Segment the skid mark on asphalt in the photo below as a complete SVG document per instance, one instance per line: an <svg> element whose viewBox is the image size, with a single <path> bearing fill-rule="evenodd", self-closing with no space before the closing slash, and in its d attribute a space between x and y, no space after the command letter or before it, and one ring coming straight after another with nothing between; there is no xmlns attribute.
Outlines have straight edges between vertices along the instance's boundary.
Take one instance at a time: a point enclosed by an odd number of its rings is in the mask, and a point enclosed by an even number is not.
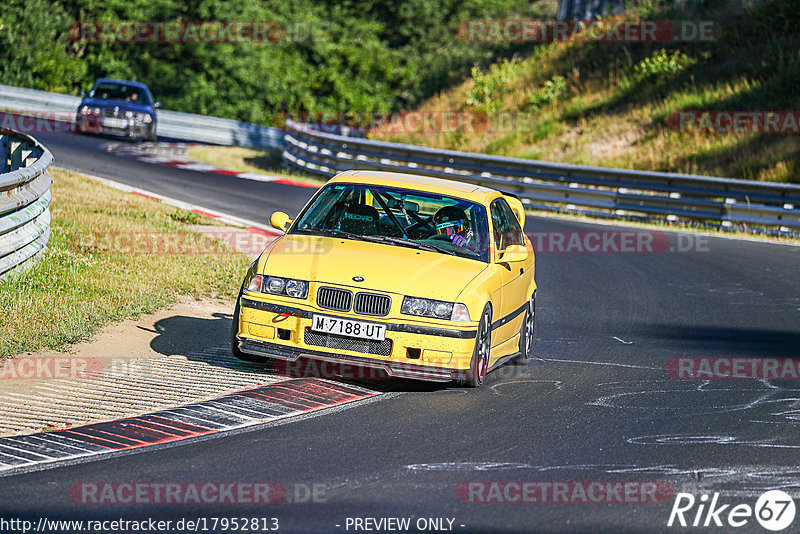
<svg viewBox="0 0 800 534"><path fill-rule="evenodd" d="M798 421L799 388L795 385L786 385L767 380L701 381L694 383L676 380L670 381L645 380L602 383L595 386L598 396L585 404L613 410L621 410L627 413L646 413L655 419L693 419L712 416L716 419L703 426L704 432L691 432L668 434L651 434L627 437L625 442L638 446L661 447L731 446L791 450L800 449L794 428ZM740 419L760 425L719 426L719 430L713 430L720 420L719 415L734 412L741 413Z"/></svg>
<svg viewBox="0 0 800 534"><path fill-rule="evenodd" d="M166 407L177 406L222 395L228 393L285 380L285 376L269 374L266 367L237 361L226 346L188 354L142 359L108 365L93 378L66 380L31 380L31 386L23 393L4 392L0 407L0 435L15 435L68 426L131 416Z"/></svg>
<svg viewBox="0 0 800 534"><path fill-rule="evenodd" d="M590 361L574 360L564 359L546 358L545 361L550 362L575 363L589 365L599 365L619 367L639 369L663 371L663 368L652 367L623 364L612 362Z"/></svg>
<svg viewBox="0 0 800 534"><path fill-rule="evenodd" d="M304 414L375 396L376 393L352 386L315 378L281 380L271 384L241 391L218 398L154 412L143 415L38 434L0 438L0 474L8 474L16 470L98 456L163 444L254 426Z"/></svg>
<svg viewBox="0 0 800 534"><path fill-rule="evenodd" d="M626 341L618 337L614 336L612 336L612 339L619 341L619 342L624 344L627 345L633 344L633 341Z"/></svg>

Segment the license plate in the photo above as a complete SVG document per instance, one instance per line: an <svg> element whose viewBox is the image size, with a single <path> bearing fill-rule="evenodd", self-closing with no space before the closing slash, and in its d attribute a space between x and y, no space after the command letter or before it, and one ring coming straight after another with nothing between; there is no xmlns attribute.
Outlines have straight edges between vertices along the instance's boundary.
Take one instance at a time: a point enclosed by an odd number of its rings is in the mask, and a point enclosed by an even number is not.
<svg viewBox="0 0 800 534"><path fill-rule="evenodd" d="M318 315L313 315L311 328L315 331L372 340L381 341L385 339L386 326L380 324L364 322Z"/></svg>
<svg viewBox="0 0 800 534"><path fill-rule="evenodd" d="M109 117L104 117L103 120L103 126L114 128L122 128L126 127L128 123L127 120L117 118Z"/></svg>

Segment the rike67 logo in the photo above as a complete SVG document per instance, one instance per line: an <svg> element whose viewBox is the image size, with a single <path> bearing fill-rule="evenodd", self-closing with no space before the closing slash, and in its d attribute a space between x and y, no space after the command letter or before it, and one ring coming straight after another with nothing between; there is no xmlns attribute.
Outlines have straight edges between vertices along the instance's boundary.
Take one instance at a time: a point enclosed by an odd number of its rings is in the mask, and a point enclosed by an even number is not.
<svg viewBox="0 0 800 534"><path fill-rule="evenodd" d="M778 490L770 490L761 495L756 502L754 507L744 503L733 504L729 503L723 504L719 502L719 493L714 493L709 502L709 495L703 493L698 500L690 493L678 493L666 526L697 527L707 527L712 526L737 528L750 524L753 518L764 528L773 531L782 531L791 525L796 515L796 508L793 498L785 492Z"/></svg>

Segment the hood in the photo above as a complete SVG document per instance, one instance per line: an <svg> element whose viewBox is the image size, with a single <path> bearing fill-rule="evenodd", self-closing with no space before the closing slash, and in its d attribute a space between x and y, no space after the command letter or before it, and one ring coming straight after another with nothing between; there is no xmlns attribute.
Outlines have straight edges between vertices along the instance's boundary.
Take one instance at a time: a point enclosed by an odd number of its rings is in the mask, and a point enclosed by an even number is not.
<svg viewBox="0 0 800 534"><path fill-rule="evenodd" d="M258 272L270 275L293 278L315 282L338 284L358 289L371 290L443 300L454 301L469 282L488 266L482 262L439 253L399 246L318 236L300 235L286 235L271 244L262 256ZM353 277L362 277L364 282L354 282Z"/></svg>
<svg viewBox="0 0 800 534"><path fill-rule="evenodd" d="M90 98L84 98L78 108L79 108L85 105L92 107L110 108L117 107L119 108L120 112L128 111L139 112L144 112L154 114L154 110L151 105L145 105L133 104L128 102Z"/></svg>

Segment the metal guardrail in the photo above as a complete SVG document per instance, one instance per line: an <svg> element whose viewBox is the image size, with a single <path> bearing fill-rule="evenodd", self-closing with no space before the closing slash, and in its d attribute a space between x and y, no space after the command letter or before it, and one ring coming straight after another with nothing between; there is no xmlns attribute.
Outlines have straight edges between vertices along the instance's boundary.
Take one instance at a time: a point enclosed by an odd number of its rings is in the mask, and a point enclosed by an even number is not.
<svg viewBox="0 0 800 534"><path fill-rule="evenodd" d="M748 225L775 227L784 232L800 230L800 185L762 182L691 175L562 164L533 160L445 150L347 137L314 131L299 123L287 122L283 158L292 168L324 176L330 176L342 170L359 169L398 171L457 180L486 186L517 194L528 209L577 212L612 217L656 217L670 220L685 219L719 223L723 226Z"/></svg>
<svg viewBox="0 0 800 534"><path fill-rule="evenodd" d="M239 146L260 149L282 147L283 132L278 129L240 121L194 114L164 110L157 110L157 134L164 137L181 140L232 146ZM34 114L38 112L56 112L60 118L73 122L81 99L78 97L37 90L0 85L0 108L25 114Z"/></svg>
<svg viewBox="0 0 800 534"><path fill-rule="evenodd" d="M350 169L393 170L466 181L516 193L529 209L576 212L609 217L653 217L718 222L723 226L746 225L776 227L781 231L800 230L800 186L691 175L573 165L437 149L394 143L387 143L314 131L287 119L287 131L228 119L162 110L158 112L158 135L190 141L256 148L283 148L283 158L291 167L323 176ZM0 85L0 108L33 111L75 112L80 101L79 97Z"/></svg>
<svg viewBox="0 0 800 534"><path fill-rule="evenodd" d="M50 238L50 215L49 206L51 198L50 188L52 180L47 168L53 163L53 155L33 138L10 130L0 129L0 277L22 266L44 250Z"/></svg>

